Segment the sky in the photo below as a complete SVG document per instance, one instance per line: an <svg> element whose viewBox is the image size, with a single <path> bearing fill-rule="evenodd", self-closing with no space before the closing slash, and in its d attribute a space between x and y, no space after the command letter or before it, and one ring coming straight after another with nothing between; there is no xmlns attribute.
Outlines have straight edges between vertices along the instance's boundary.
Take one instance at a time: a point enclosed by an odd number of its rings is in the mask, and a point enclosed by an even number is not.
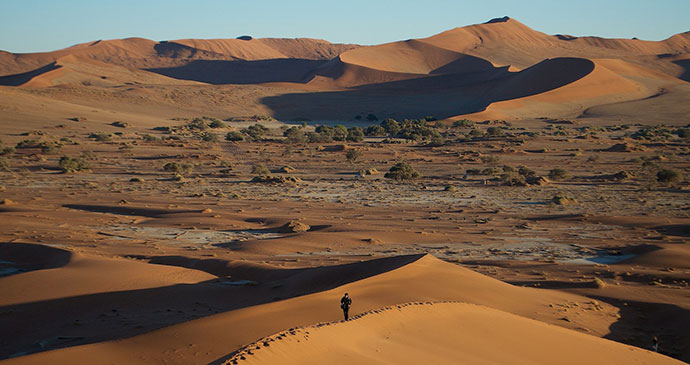
<svg viewBox="0 0 690 365"><path fill-rule="evenodd" d="M425 1L413 0L384 1L376 0L318 1L302 0L63 0L0 0L0 50L18 53L50 51L93 40L139 37L160 41L187 38L234 38L239 36L295 38L299 37L320 38L335 43L375 44L428 36L456 27L485 22L492 18L509 16L536 30L549 34L594 35L610 38L638 38L648 40L661 40L677 33L690 31L690 0L580 0L576 1L546 0L429 0Z"/></svg>

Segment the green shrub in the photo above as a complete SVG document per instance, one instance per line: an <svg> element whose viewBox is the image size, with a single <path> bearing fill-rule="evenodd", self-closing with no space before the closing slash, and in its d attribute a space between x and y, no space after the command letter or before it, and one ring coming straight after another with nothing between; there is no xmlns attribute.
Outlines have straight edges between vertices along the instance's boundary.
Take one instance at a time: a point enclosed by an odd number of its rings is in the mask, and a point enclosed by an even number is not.
<svg viewBox="0 0 690 365"><path fill-rule="evenodd" d="M454 122L453 121L453 126L459 128L475 128L475 122L467 119L461 119L463 120L458 120Z"/></svg>
<svg viewBox="0 0 690 365"><path fill-rule="evenodd" d="M536 175L536 172L533 170L525 166L518 166L518 173L523 176L527 177Z"/></svg>
<svg viewBox="0 0 690 365"><path fill-rule="evenodd" d="M241 133L237 131L231 131L227 133L225 139L228 141L243 141L244 139L244 135Z"/></svg>
<svg viewBox="0 0 690 365"><path fill-rule="evenodd" d="M257 124L252 125L247 128L242 130L242 131L248 138L249 139L253 141L257 141L261 140L268 130L268 128L262 125L257 123Z"/></svg>
<svg viewBox="0 0 690 365"><path fill-rule="evenodd" d="M348 135L348 131L346 127L343 125L337 125L333 127L333 137L332 135L333 140L338 141L345 141Z"/></svg>
<svg viewBox="0 0 690 365"><path fill-rule="evenodd" d="M501 136L505 135L505 133L501 128L493 126L488 128L487 129L486 134L490 136Z"/></svg>
<svg viewBox="0 0 690 365"><path fill-rule="evenodd" d="M184 174L189 173L193 170L194 166L193 165L188 163L168 162L163 166L163 170L165 171L172 172L180 174Z"/></svg>
<svg viewBox="0 0 690 365"><path fill-rule="evenodd" d="M364 129L364 134L367 136L372 136L379 137L386 136L386 131L382 126L378 125L374 125L367 127L365 131Z"/></svg>
<svg viewBox="0 0 690 365"><path fill-rule="evenodd" d="M562 180L566 179L570 177L570 173L566 170L562 168L555 168L551 170L550 171L548 176L552 179L555 180Z"/></svg>
<svg viewBox="0 0 690 365"><path fill-rule="evenodd" d="M103 132L95 132L89 134L88 138L101 142L107 141L111 141L112 139L111 135Z"/></svg>
<svg viewBox="0 0 690 365"><path fill-rule="evenodd" d="M73 158L66 156L62 156L59 161L59 166L61 170L65 173L72 173L80 171L87 170L89 166L87 162L80 158Z"/></svg>
<svg viewBox="0 0 690 365"><path fill-rule="evenodd" d="M207 131L200 134L199 133L199 137L202 141L209 142L217 142L220 140L219 139L218 135L209 131Z"/></svg>
<svg viewBox="0 0 690 365"><path fill-rule="evenodd" d="M149 142L157 141L158 139L158 138L150 134L146 134L142 136L142 138L143 140Z"/></svg>
<svg viewBox="0 0 690 365"><path fill-rule="evenodd" d="M362 141L364 137L364 132L362 128L360 127L355 126L348 129L348 133L346 137L347 141L358 142Z"/></svg>
<svg viewBox="0 0 690 365"><path fill-rule="evenodd" d="M252 166L252 168L251 173L258 176L270 176L271 174L269 169L263 164L256 164Z"/></svg>
<svg viewBox="0 0 690 365"><path fill-rule="evenodd" d="M422 175L407 162L401 162L396 164L390 168L389 172L384 175L385 178L389 178L397 180L405 180L418 178Z"/></svg>
<svg viewBox="0 0 690 365"><path fill-rule="evenodd" d="M194 130L203 131L209 128L209 127L206 121L200 118L194 118L193 120L188 123L186 127L191 130Z"/></svg>
<svg viewBox="0 0 690 365"><path fill-rule="evenodd" d="M216 119L209 124L209 127L215 129L222 128L226 128L227 126L224 122Z"/></svg>
<svg viewBox="0 0 690 365"><path fill-rule="evenodd" d="M354 163L358 160L363 156L363 154L360 150L352 149L351 149L346 152L346 158L350 163Z"/></svg>
<svg viewBox="0 0 690 365"><path fill-rule="evenodd" d="M527 184L525 178L525 176L519 174L513 173L504 173L500 178L501 182L505 185L510 186L526 186Z"/></svg>
<svg viewBox="0 0 690 365"><path fill-rule="evenodd" d="M381 122L380 125L385 131L388 135L393 136L391 137L397 136L400 131L400 124L394 119L388 118Z"/></svg>
<svg viewBox="0 0 690 365"><path fill-rule="evenodd" d="M672 169L663 169L657 172L657 180L661 183L675 183L680 181L684 178L680 171Z"/></svg>
<svg viewBox="0 0 690 365"><path fill-rule="evenodd" d="M286 142L293 144L300 144L308 142L308 137L304 132L302 128L295 127L293 126L284 131L283 135L286 137Z"/></svg>

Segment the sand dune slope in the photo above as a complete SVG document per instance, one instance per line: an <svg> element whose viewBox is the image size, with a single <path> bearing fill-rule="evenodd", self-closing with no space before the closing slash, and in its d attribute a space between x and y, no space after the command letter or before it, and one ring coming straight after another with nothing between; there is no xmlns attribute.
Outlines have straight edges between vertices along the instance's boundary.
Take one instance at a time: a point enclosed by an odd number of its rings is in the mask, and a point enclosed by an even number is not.
<svg viewBox="0 0 690 365"><path fill-rule="evenodd" d="M159 287L183 283L195 283L215 279L213 275L200 271L170 266L148 264L132 260L108 258L72 253L69 257L69 261L61 267L32 271L0 278L0 307L9 305L98 293Z"/></svg>
<svg viewBox="0 0 690 365"><path fill-rule="evenodd" d="M479 304L551 323L566 325L572 328L586 328L588 332L600 335L607 333L609 325L616 320L614 308L604 304L600 310L586 310L591 300L577 295L512 286L450 263L446 263L427 255L414 262L389 272L322 292L286 300L232 311L180 324L131 338L40 353L7 360L7 363L23 364L76 361L97 362L107 358L109 362L126 364L158 362L179 363L202 363L224 358L229 354L258 339L291 328L341 319L338 301L343 292L349 292L354 298L352 315L384 307L415 301L458 301ZM556 308L559 303L570 303L579 302L580 315L569 314L569 321L562 321L563 315ZM492 328L501 323L486 323Z"/></svg>
<svg viewBox="0 0 690 365"><path fill-rule="evenodd" d="M424 363L445 364L645 364L681 364L682 362L656 353L554 326L486 307L462 303L416 303L375 311L350 321L303 328L268 337L247 348L224 363L269 364L341 364L364 363L389 364L420 364Z"/></svg>

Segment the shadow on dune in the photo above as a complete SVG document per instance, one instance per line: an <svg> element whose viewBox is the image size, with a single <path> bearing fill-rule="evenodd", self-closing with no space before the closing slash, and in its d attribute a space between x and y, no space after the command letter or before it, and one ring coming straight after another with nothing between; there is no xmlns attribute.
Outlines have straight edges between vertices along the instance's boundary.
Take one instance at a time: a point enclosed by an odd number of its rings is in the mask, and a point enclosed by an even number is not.
<svg viewBox="0 0 690 365"><path fill-rule="evenodd" d="M50 71L57 69L61 67L56 64L56 62L52 62L52 63L31 71L23 73L11 75L0 77L0 85L5 86L19 86L29 81L35 77Z"/></svg>
<svg viewBox="0 0 690 365"><path fill-rule="evenodd" d="M103 213L107 213L121 215L139 216L153 218L171 214L194 213L201 213L203 210L173 210L165 209L143 208L120 206L96 205L74 204L66 204L62 207L73 209L92 212Z"/></svg>
<svg viewBox="0 0 690 365"><path fill-rule="evenodd" d="M603 338L646 349L651 349L653 336L657 336L659 340L659 352L663 354L686 362L690 362L690 338L687 334L687 328L690 328L690 311L671 304L660 303L640 302L600 296L587 295L600 301L606 302L619 308L620 319L609 327L610 333Z"/></svg>
<svg viewBox="0 0 690 365"><path fill-rule="evenodd" d="M44 245L23 243L0 243L0 277L4 277L15 274L36 270L48 269L61 267L68 264L73 254L69 251Z"/></svg>
<svg viewBox="0 0 690 365"><path fill-rule="evenodd" d="M32 353L133 336L171 325L219 313L327 290L355 281L396 269L419 259L423 255L408 255L333 266L301 269L282 269L265 266L254 266L244 263L236 264L213 260L194 259L176 256L147 257L151 262L198 269L222 276L231 276L233 281L242 280L252 280L257 285L245 286L230 285L224 278L195 284L181 284L157 288L99 293L0 307L0 328L6 329L0 335L0 358L6 358L19 353ZM62 337L69 341L58 341Z"/></svg>
<svg viewBox="0 0 690 365"><path fill-rule="evenodd" d="M241 60L234 61L218 60L195 60L183 66L166 68L150 68L145 70L177 79L197 81L212 84L255 84L273 82L281 82L304 83L308 82L310 72L327 61L300 59L270 59L268 60L247 61Z"/></svg>
<svg viewBox="0 0 690 365"><path fill-rule="evenodd" d="M491 103L536 95L559 88L574 82L590 74L594 69L594 64L591 60L576 58L557 58L546 60L519 72L511 73L505 68L496 68L469 73L436 75L364 85L345 91L294 93L265 97L260 101L272 110L275 117L284 120L302 117L318 120L348 119L365 111L374 113L380 117L407 118L417 118L432 115L440 119L462 114L474 113L485 110Z"/></svg>
<svg viewBox="0 0 690 365"><path fill-rule="evenodd" d="M686 59L684 60L677 60L672 62L680 66L684 69L684 73L681 75L677 77L683 80L690 82L690 59Z"/></svg>

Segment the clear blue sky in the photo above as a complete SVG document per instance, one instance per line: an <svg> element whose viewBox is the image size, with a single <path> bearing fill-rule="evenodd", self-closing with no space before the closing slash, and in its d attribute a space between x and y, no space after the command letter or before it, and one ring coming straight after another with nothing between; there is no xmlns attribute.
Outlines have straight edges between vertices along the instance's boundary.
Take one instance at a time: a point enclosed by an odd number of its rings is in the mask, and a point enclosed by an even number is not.
<svg viewBox="0 0 690 365"><path fill-rule="evenodd" d="M91 0L0 0L0 49L15 52L51 51L87 41L138 36L158 41L185 38L232 38L245 34L257 37L304 37L321 38L333 42L372 44L427 36L455 27L484 22L492 18L507 15L524 23L532 28L549 34L594 35L609 37L661 40L680 32L690 31L690 0L580 0L576 1L546 0L401 0L395 1L361 0L334 1L288 0L124 0L117 1Z"/></svg>

